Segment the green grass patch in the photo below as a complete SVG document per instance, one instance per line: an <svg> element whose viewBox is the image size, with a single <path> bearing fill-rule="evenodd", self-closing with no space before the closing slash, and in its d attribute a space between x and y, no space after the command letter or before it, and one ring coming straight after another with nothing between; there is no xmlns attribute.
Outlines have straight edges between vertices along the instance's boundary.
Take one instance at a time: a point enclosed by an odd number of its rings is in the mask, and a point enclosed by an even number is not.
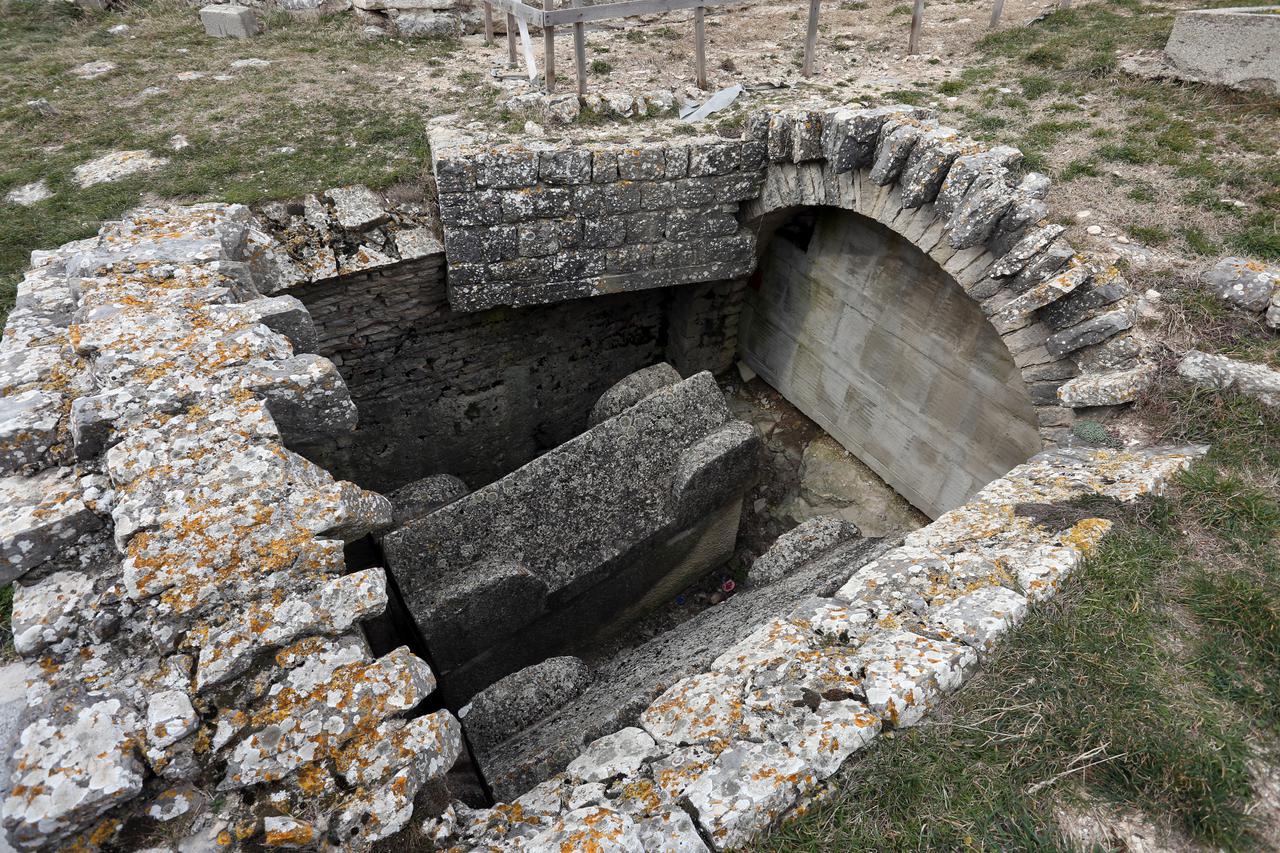
<svg viewBox="0 0 1280 853"><path fill-rule="evenodd" d="M1126 229L1130 236L1149 245L1161 245L1168 242L1171 238L1171 234L1166 230L1157 226L1147 226L1136 224L1129 224Z"/></svg>
<svg viewBox="0 0 1280 853"><path fill-rule="evenodd" d="M1099 173L1096 162L1092 160L1073 160L1059 173L1059 179L1065 182L1073 180L1080 177L1099 177Z"/></svg>
<svg viewBox="0 0 1280 853"><path fill-rule="evenodd" d="M1134 508L1107 507L1118 525L1060 600L1036 608L1026 624L988 661L985 669L930 722L879 743L841 772L834 800L777 832L758 849L786 851L846 849L905 850L1067 850L1051 818L1059 787L1084 782L1095 796L1175 820L1187 835L1216 845L1243 847L1251 838L1244 805L1249 796L1245 726L1186 688L1189 671L1166 647L1162 639L1172 627L1165 609L1166 580L1184 558L1171 504L1157 499Z"/></svg>

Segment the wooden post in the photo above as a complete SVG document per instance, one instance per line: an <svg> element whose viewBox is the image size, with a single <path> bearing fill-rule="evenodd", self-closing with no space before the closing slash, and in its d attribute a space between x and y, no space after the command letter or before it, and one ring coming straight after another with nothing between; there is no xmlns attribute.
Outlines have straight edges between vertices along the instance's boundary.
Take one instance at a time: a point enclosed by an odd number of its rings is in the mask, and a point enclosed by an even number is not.
<svg viewBox="0 0 1280 853"><path fill-rule="evenodd" d="M912 14L908 54L913 55L918 52L918 44L923 21L924 0L915 0Z"/></svg>
<svg viewBox="0 0 1280 853"><path fill-rule="evenodd" d="M507 30L508 55L509 64L513 67L517 66L518 62L516 42L516 25L515 16L508 12L506 16Z"/></svg>
<svg viewBox="0 0 1280 853"><path fill-rule="evenodd" d="M705 8L699 5L694 11L695 61L696 84L699 89L708 89L708 84L706 72L705 49Z"/></svg>
<svg viewBox="0 0 1280 853"><path fill-rule="evenodd" d="M548 23L544 25L544 70L545 92L550 95L554 90L555 85L554 32L554 26ZM554 0L543 0L543 9L550 12L553 8Z"/></svg>
<svg viewBox="0 0 1280 853"><path fill-rule="evenodd" d="M802 73L805 78L812 76L813 62L816 46L820 0L810 0L808 24L805 46Z"/></svg>
<svg viewBox="0 0 1280 853"><path fill-rule="evenodd" d="M574 27L575 67L578 96L586 95L586 83L587 69L585 47L585 22L575 22ZM575 8L581 6L581 0L574 0L573 4Z"/></svg>
<svg viewBox="0 0 1280 853"><path fill-rule="evenodd" d="M483 4L484 12L485 38L485 46L491 46L494 42L494 32L493 11L491 3L486 0Z"/></svg>
<svg viewBox="0 0 1280 853"><path fill-rule="evenodd" d="M995 0L992 10L990 25L991 29L997 27L1002 13L1003 4L1004 0Z"/></svg>

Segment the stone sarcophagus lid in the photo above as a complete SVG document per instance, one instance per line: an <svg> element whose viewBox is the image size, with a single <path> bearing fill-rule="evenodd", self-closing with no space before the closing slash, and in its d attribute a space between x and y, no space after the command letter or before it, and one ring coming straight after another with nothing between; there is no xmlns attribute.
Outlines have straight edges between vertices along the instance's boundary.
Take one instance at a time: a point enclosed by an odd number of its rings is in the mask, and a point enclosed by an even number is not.
<svg viewBox="0 0 1280 853"><path fill-rule="evenodd" d="M387 560L445 685L446 701L458 704L498 678L553 655L570 653L621 627L732 555L743 493L755 478L759 443L751 426L734 419L711 374L704 372L683 380L670 365L660 364L628 376L604 394L592 411L590 429L497 481L389 533L382 542Z"/></svg>

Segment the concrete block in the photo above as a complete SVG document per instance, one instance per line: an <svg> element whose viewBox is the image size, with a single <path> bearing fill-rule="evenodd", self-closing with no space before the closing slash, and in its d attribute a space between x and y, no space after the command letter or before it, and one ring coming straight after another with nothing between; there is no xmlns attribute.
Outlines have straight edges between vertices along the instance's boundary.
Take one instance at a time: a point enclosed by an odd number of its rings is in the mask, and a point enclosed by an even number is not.
<svg viewBox="0 0 1280 853"><path fill-rule="evenodd" d="M260 31L260 25L255 10L248 7L232 4L206 6L200 10L200 19L208 35L219 38L245 38L257 35Z"/></svg>
<svg viewBox="0 0 1280 853"><path fill-rule="evenodd" d="M1280 16L1278 6L1191 10L1178 13L1164 53L1174 66L1199 80L1244 88L1280 93Z"/></svg>

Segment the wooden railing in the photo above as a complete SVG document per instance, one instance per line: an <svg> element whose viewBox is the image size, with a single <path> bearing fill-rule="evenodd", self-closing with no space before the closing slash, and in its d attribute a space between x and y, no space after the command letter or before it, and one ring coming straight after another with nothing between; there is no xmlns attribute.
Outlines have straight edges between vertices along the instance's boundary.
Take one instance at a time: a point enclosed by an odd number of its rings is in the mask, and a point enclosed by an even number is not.
<svg viewBox="0 0 1280 853"><path fill-rule="evenodd" d="M553 0L542 0L542 9L529 5L521 0L484 0L486 45L494 42L494 10L505 12L509 63L516 67L520 58L516 40L518 31L527 73L531 82L537 78L537 66L528 29L530 25L542 27L544 35L544 81L547 94L555 91L555 27L572 25L573 29L577 94L586 94L587 69L585 45L585 27L586 23L688 9L694 9L694 67L697 86L706 90L705 11L707 7L740 3L746 0L620 0L583 7L580 0L571 0L568 7L556 9ZM802 72L805 77L812 76L817 37L820 0L810 0ZM908 54L918 53L926 0L914 0L910 28ZM991 28L998 26L1005 0L994 0L990 23ZM1070 9L1072 0L1057 0L1056 9Z"/></svg>
<svg viewBox="0 0 1280 853"><path fill-rule="evenodd" d="M542 27L544 35L544 83L546 93L554 93L556 81L554 40L556 27L573 26L577 94L586 94L587 71L585 43L585 27L586 23L687 9L694 9L694 67L698 88L707 88L705 37L705 11L707 7L743 2L743 0L623 0L583 7L580 0L575 0L566 8L554 9L554 0L544 0L541 9L518 0L484 0L486 43L492 44L494 39L493 17L495 10L506 14L508 57L512 65L518 65L517 30L528 77L532 81L537 77L537 68L528 26ZM803 69L804 77L812 76L820 0L810 0Z"/></svg>

